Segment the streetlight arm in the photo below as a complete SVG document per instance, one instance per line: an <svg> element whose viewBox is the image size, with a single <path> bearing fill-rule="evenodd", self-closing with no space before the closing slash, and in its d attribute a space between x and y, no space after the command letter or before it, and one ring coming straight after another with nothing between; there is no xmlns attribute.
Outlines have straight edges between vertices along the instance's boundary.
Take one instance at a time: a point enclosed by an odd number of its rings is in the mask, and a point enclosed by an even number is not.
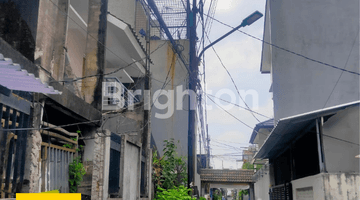
<svg viewBox="0 0 360 200"><path fill-rule="evenodd" d="M241 24L230 31L207 46L201 51L198 57L198 58L202 58L201 57L206 50L220 41L240 28L243 27L250 25L259 19L264 15L258 11L256 11L243 20Z"/></svg>
<svg viewBox="0 0 360 200"><path fill-rule="evenodd" d="M217 43L223 39L237 30L242 27L244 27L244 25L242 24L236 27L232 30L227 33L210 44L203 49L200 53L198 57L201 58L203 53L209 48Z"/></svg>

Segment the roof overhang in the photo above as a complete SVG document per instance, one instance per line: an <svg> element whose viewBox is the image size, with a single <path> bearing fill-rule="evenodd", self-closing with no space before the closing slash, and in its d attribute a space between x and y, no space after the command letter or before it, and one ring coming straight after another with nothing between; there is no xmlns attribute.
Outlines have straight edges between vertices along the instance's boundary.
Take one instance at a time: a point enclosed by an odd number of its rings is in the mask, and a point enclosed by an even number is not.
<svg viewBox="0 0 360 200"><path fill-rule="evenodd" d="M11 90L14 90L32 92L50 94L62 94L57 90L56 90L51 86L41 82L40 78L36 78L35 75L22 68L19 64L14 64L10 58L5 58L0 52L0 85L1 85Z"/></svg>
<svg viewBox="0 0 360 200"><path fill-rule="evenodd" d="M270 119L266 121L256 124L255 128L254 129L250 138L250 139L249 143L254 144L255 139L260 129L272 129L274 126L273 121L274 121L273 117L272 119Z"/></svg>
<svg viewBox="0 0 360 200"><path fill-rule="evenodd" d="M140 42L134 33L129 25L117 18L109 14L107 16L108 23L107 24L107 41L106 60L114 66L119 67L123 67L130 76L135 77L139 77L145 75L145 67L144 69L146 55L144 50Z"/></svg>
<svg viewBox="0 0 360 200"><path fill-rule="evenodd" d="M279 120L274 128L269 135L264 143L254 157L255 159L259 159L274 158L279 153L287 147L289 143L306 130L315 126L315 119L321 117L330 116L335 114L341 110L345 109L352 106L359 106L360 101L352 102L336 106L318 110L306 113L285 118Z"/></svg>
<svg viewBox="0 0 360 200"><path fill-rule="evenodd" d="M271 52L272 50L270 45L263 42L262 47L261 65L260 68L261 73L270 73L271 71L272 53ZM270 13L270 4L268 0L266 4L266 5L264 21L264 27L263 40L269 43L271 43L271 32Z"/></svg>

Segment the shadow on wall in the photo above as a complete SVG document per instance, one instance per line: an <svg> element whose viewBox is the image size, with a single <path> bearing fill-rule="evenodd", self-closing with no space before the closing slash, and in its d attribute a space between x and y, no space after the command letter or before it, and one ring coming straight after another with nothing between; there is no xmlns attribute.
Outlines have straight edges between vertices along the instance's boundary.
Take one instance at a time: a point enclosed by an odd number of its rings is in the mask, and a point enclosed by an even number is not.
<svg viewBox="0 0 360 200"><path fill-rule="evenodd" d="M31 61L34 61L35 43L36 24L37 18L38 3L32 3L33 1L25 3L16 3L12 1L8 1L4 2L6 0L0 0L0 37L2 38L14 48ZM28 22L22 17L26 17L31 25L31 22L36 23L29 26Z"/></svg>

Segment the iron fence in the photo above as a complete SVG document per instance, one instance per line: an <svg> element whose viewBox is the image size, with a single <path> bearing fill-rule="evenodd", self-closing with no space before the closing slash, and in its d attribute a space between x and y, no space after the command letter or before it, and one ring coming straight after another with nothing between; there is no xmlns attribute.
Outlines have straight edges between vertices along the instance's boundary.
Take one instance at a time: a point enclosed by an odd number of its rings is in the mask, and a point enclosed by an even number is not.
<svg viewBox="0 0 360 200"><path fill-rule="evenodd" d="M24 178L25 160L25 156L27 143L27 130L5 131L8 129L25 128L29 126L29 115L26 114L8 106L4 105L0 103L0 117L1 121L0 136L0 190L1 198L8 198L15 197L15 194L21 192L23 182Z"/></svg>

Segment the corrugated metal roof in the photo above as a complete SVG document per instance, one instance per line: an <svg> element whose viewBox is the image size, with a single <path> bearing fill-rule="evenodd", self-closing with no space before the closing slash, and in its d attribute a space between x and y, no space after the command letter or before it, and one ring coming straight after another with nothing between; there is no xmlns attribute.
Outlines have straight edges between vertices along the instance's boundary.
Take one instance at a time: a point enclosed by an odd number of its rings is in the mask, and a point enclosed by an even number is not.
<svg viewBox="0 0 360 200"><path fill-rule="evenodd" d="M13 63L12 59L8 58L4 58L4 57L0 52L0 84L8 89L15 90L33 92L51 94L62 94L58 90L54 90L53 86L49 86L45 83L42 83L41 79L35 77L34 74L29 73L25 70L18 64Z"/></svg>
<svg viewBox="0 0 360 200"><path fill-rule="evenodd" d="M258 152L255 156L255 158L272 158L277 155L280 151L284 149L288 143L296 137L300 132L306 128L315 126L314 120L319 117L330 116L335 114L339 111L347 108L353 106L359 106L360 101L352 102L336 106L318 110L310 112L289 117L285 118L279 120Z"/></svg>
<svg viewBox="0 0 360 200"><path fill-rule="evenodd" d="M207 169L201 169L200 177L201 181L213 182L217 182L217 183L221 182L226 183L248 183L253 182L252 177L254 174L254 170L248 170L244 169L238 170L227 170Z"/></svg>

